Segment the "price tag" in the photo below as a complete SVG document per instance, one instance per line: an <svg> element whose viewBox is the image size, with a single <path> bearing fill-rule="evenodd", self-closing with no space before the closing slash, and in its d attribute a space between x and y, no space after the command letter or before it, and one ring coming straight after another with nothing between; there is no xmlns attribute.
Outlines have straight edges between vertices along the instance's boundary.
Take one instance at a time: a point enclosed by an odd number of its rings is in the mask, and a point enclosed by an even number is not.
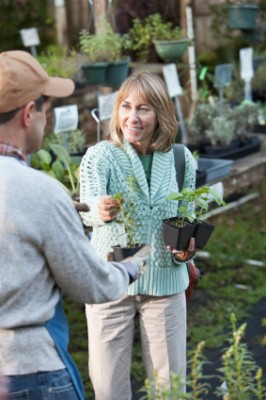
<svg viewBox="0 0 266 400"><path fill-rule="evenodd" d="M220 64L215 67L215 79L214 86L217 88L223 88L229 86L231 82L232 74L232 64Z"/></svg>
<svg viewBox="0 0 266 400"><path fill-rule="evenodd" d="M98 104L100 121L110 119L114 104L118 91L108 94L100 95L98 97Z"/></svg>
<svg viewBox="0 0 266 400"><path fill-rule="evenodd" d="M25 47L29 47L39 45L40 43L40 41L37 29L35 28L31 28L27 29L24 29L20 30L20 34L22 42Z"/></svg>
<svg viewBox="0 0 266 400"><path fill-rule="evenodd" d="M77 105L68 105L70 106L66 106L54 108L54 119L55 117L54 133L65 132L76 130L78 126L78 109Z"/></svg>
<svg viewBox="0 0 266 400"><path fill-rule="evenodd" d="M168 92L171 98L177 96L181 95L183 92L182 88L180 85L177 69L176 64L172 63L173 64L168 64L164 66L163 67L163 75L167 86Z"/></svg>
<svg viewBox="0 0 266 400"><path fill-rule="evenodd" d="M253 49L251 48L242 48L244 49L240 49L240 72L241 78L245 81L249 81L253 78L254 74L253 63Z"/></svg>

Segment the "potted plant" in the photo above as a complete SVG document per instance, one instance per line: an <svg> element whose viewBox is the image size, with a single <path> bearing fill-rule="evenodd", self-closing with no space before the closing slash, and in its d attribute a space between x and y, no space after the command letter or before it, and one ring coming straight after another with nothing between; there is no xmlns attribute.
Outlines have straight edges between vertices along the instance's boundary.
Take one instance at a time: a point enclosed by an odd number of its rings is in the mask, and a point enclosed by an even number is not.
<svg viewBox="0 0 266 400"><path fill-rule="evenodd" d="M259 9L258 5L254 4L247 0L227 0L227 12L229 28L231 29L250 30L254 30L255 26L256 19Z"/></svg>
<svg viewBox="0 0 266 400"><path fill-rule="evenodd" d="M87 62L81 66L87 83L91 85L101 84L106 86L119 87L122 82L124 81L128 74L129 57L123 57L124 39L120 34L115 33L110 23L105 20L101 20L101 33L96 34L92 34L85 30L80 32L79 42L81 51L87 56Z"/></svg>
<svg viewBox="0 0 266 400"><path fill-rule="evenodd" d="M226 103L221 107L216 103L213 104L205 103L197 105L191 117L187 122L188 146L191 150L198 150L200 156L221 159L230 159L234 160L260 150L261 142L258 137L251 135L253 127L256 122L258 113L258 104L245 101L238 105L233 107Z"/></svg>
<svg viewBox="0 0 266 400"><path fill-rule="evenodd" d="M126 246L121 246L120 244L113 246L114 257L115 261L120 261L125 258L131 256L137 252L144 244L137 243L135 237L135 233L136 229L140 226L140 221L137 220L135 215L134 192L135 188L135 180L133 176L129 176L129 185L130 193L128 201L124 201L123 195L122 191L111 196L118 201L119 205L120 212L118 218L114 221L123 225L125 230L126 242Z"/></svg>
<svg viewBox="0 0 266 400"><path fill-rule="evenodd" d="M208 210L210 201L213 201L220 206L225 205L221 195L215 190L205 185L194 190L185 187L180 193L172 193L167 196L166 199L172 201L182 201L182 205L178 208L179 216L178 216L163 220L163 232L165 244L179 250L188 248L190 238L195 237L195 248L202 249L208 241L214 229L214 225L207 223L203 220L203 216ZM192 215L189 211L189 205L192 201L195 205L195 210Z"/></svg>
<svg viewBox="0 0 266 400"><path fill-rule="evenodd" d="M189 41L186 37L185 33L178 27L172 27L171 22L164 22L159 12L148 16L142 21L138 18L133 19L133 27L131 28L126 36L127 40L125 43L126 48L133 51L138 59L144 62L148 62L153 47L154 47L159 57L167 62L172 61L177 61L184 53L189 45ZM169 47L170 51L166 54L166 50L161 46Z"/></svg>

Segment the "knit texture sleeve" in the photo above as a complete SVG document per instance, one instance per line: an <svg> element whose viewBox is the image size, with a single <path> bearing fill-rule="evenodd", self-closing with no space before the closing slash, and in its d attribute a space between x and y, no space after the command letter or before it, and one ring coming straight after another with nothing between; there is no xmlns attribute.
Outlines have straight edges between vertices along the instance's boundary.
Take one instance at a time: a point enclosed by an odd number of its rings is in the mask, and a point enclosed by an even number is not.
<svg viewBox="0 0 266 400"><path fill-rule="evenodd" d="M90 226L101 226L105 224L100 217L98 207L99 200L102 196L107 195L107 186L109 178L109 174L110 168L107 155L108 147L104 141L89 148L83 158L80 167L80 198L81 202L85 202L89 206L90 210L89 212L81 213L81 216L85 225Z"/></svg>

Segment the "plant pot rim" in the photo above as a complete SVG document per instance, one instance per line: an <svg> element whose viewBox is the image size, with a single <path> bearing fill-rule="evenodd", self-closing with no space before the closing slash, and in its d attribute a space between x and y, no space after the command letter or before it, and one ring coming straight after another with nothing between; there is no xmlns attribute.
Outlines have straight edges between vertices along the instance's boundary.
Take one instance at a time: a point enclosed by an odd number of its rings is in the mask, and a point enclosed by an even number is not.
<svg viewBox="0 0 266 400"><path fill-rule="evenodd" d="M182 39L168 40L154 40L153 43L155 44L157 43L162 44L166 43L168 44L185 43L189 42L189 39L187 38L180 38Z"/></svg>
<svg viewBox="0 0 266 400"><path fill-rule="evenodd" d="M254 9L258 10L260 6L253 4L249 3L251 4L235 4L227 5L227 8L236 9L242 8L247 9Z"/></svg>

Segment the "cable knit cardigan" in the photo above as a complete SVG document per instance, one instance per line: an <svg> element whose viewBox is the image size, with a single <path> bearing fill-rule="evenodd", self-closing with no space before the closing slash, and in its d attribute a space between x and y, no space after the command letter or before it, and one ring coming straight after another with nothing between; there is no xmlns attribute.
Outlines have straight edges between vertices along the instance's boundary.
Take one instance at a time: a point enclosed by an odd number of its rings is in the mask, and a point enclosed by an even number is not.
<svg viewBox="0 0 266 400"><path fill-rule="evenodd" d="M130 176L134 176L137 183L137 188L134 192L134 197L136 213L136 217L140 223L135 233L136 242L150 244L151 252L148 262L148 267L143 276L129 286L128 294L133 295L141 294L158 296L174 294L185 290L189 283L186 265L175 261L164 244L162 232L162 220L171 217L178 215L178 202L164 200L169 193L178 191L178 185L176 181L176 176L173 150L166 152L154 152L153 156L149 188L142 163L137 153L129 143L125 142L123 148L114 145L107 141L103 141L88 149L82 160L80 171L80 200L89 204L90 212L81 214L85 225L93 227L92 242L98 254L105 257L112 250L112 246L119 244L123 245L124 231L122 225L116 222L104 223L100 218L98 211L99 198L104 195L112 195L118 192L122 192L125 199L129 198L129 190L128 181ZM184 146L185 158L185 170L183 187L195 188L195 164L194 159L190 151ZM194 205L190 204L191 213Z"/></svg>

